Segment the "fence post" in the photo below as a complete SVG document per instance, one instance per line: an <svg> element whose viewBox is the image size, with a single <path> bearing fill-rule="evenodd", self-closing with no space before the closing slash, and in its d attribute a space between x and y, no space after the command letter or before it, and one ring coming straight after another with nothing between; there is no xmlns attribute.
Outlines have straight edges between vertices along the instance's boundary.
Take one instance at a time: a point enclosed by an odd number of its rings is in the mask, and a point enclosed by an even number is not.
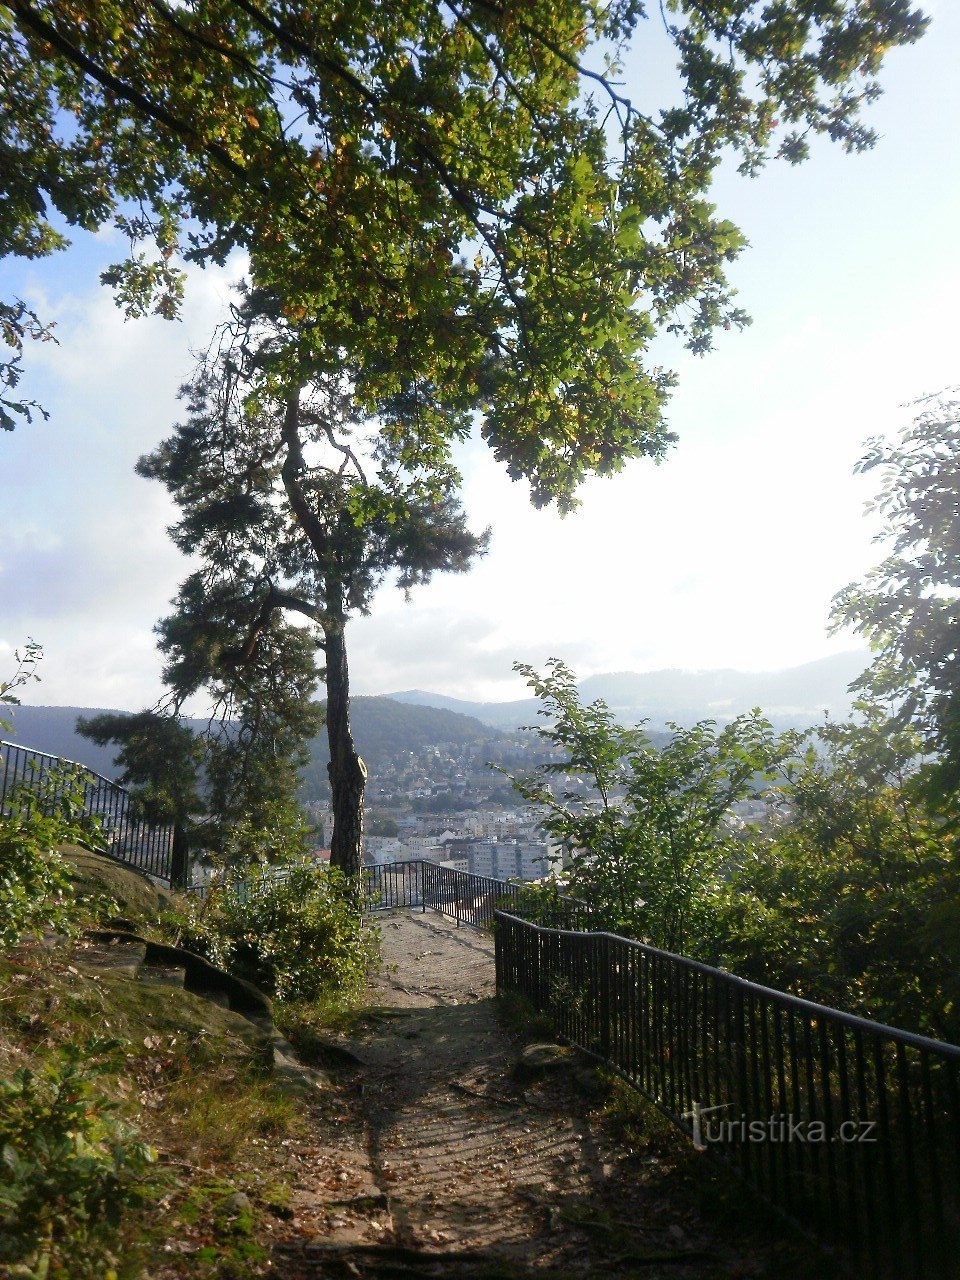
<svg viewBox="0 0 960 1280"><path fill-rule="evenodd" d="M610 936L605 933L598 937L600 969L599 976L599 1053L607 1061L610 1056L611 1018L612 1014L611 1001L611 959Z"/></svg>

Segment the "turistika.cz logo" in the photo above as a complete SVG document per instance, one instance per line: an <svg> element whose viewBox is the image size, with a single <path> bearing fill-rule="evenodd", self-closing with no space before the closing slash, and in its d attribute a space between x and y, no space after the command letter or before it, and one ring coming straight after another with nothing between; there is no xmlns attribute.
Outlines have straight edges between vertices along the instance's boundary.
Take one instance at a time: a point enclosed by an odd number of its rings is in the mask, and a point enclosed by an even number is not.
<svg viewBox="0 0 960 1280"><path fill-rule="evenodd" d="M876 1122L867 1120L845 1120L835 1129L830 1129L823 1120L794 1116L788 1113L777 1113L765 1118L732 1117L720 1115L734 1104L728 1103L705 1107L695 1102L691 1111L683 1113L683 1118L691 1120L693 1146L700 1151L706 1150L709 1144L730 1143L800 1143L816 1145L830 1143L867 1143L877 1141Z"/></svg>

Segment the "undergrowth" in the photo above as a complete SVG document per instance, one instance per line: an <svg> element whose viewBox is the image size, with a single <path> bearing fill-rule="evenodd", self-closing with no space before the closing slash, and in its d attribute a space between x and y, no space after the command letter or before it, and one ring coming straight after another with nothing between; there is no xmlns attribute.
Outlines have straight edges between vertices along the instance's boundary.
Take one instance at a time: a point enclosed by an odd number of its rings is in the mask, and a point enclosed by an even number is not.
<svg viewBox="0 0 960 1280"><path fill-rule="evenodd" d="M28 796L0 824L0 1275L12 1280L252 1280L269 1272L270 1232L290 1214L287 1202L295 1170L287 1150L304 1129L307 1103L271 1076L272 1048L265 1033L243 1018L183 989L139 981L86 959L81 931L127 907L105 890L101 860L75 847L90 835L77 812L77 792L68 778L44 802ZM255 979L278 996L278 1022L304 1039L344 1022L358 1002L377 943L346 888L333 877L300 868L280 882L255 870L244 889L234 884L199 913L196 906L137 883L134 928L161 937L201 922L189 941L233 973ZM127 874L111 863L114 880Z"/></svg>
<svg viewBox="0 0 960 1280"><path fill-rule="evenodd" d="M34 944L23 944L0 962L0 1118L0 1141L6 1165L0 1195L0 1275L33 1280L132 1280L139 1276L235 1280L264 1274L269 1223L286 1215L285 1144L304 1124L302 1103L279 1089L268 1074L264 1036L242 1018L181 990L157 987L90 968ZM83 1109L66 1142L62 1117L73 1099ZM91 1030L104 1030L111 1038L91 1051Z"/></svg>

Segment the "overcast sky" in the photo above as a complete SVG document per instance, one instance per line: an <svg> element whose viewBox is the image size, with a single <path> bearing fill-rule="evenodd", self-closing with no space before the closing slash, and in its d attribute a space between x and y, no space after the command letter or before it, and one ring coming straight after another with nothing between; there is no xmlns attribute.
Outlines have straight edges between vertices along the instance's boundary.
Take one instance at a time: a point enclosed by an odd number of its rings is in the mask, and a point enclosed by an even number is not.
<svg viewBox="0 0 960 1280"><path fill-rule="evenodd" d="M862 508L873 484L850 473L864 439L905 422L904 402L960 381L956 314L960 288L960 76L960 4L938 0L930 33L918 46L893 54L883 77L886 93L868 117L883 136L873 153L852 158L826 143L799 169L774 164L754 180L722 174L715 199L752 242L730 274L754 325L744 333L721 334L714 352L700 359L665 345L658 354L681 374L668 416L681 441L662 466L636 462L619 477L587 485L581 511L565 520L530 508L524 488L509 482L478 441L462 451L466 507L476 527L493 525L492 551L468 577L438 580L405 604L398 591L383 590L371 617L352 624L353 691L368 694L418 687L465 697L506 698L520 693L510 662L561 655L581 673L662 667L774 669L857 646L856 638L825 634L830 598L878 558ZM174 593L185 566L164 535L173 513L161 488L132 474L136 457L164 437L177 417L176 390L190 366L189 350L209 334L242 267L192 274L182 323L126 322L96 278L120 249L103 236L78 238L72 250L46 262L0 266L0 297L19 291L57 323L58 344L31 350L24 389L51 408L51 421L0 434L0 677L10 672L12 650L29 635L45 645L44 680L25 701L138 709L161 692L152 628ZM642 96L660 93L658 50L648 39L631 57L630 90Z"/></svg>

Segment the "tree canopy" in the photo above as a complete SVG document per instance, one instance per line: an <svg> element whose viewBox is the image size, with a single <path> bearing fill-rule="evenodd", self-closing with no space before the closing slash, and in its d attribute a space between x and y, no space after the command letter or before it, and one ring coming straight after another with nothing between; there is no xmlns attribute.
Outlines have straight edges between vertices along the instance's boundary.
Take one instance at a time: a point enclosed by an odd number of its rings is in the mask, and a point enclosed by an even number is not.
<svg viewBox="0 0 960 1280"><path fill-rule="evenodd" d="M0 6L0 254L41 255L62 247L69 227L95 228L112 221L130 239L130 255L104 274L127 311L176 314L182 291L181 261L222 263L234 248L246 250L257 286L275 292L296 328L298 359L323 367L348 357L359 403L366 408L428 380L450 404L482 410L484 436L513 477L529 480L535 502L569 506L583 476L615 470L630 456L660 456L670 438L662 417L672 376L650 363L650 340L668 327L702 350L716 326L742 323L723 274L744 241L706 198L713 171L731 147L751 172L771 153L799 161L812 135L827 134L851 150L872 144L860 108L879 92L875 78L888 49L917 39L926 21L906 0L782 0L672 0L659 11L678 58L677 100L646 116L616 86L625 48L647 14L639 0L598 5L588 0L361 0L350 6L301 0L6 0ZM45 327L15 298L0 316L14 349L3 375L9 391L19 375L19 344ZM1 424L8 427L30 404L8 394Z"/></svg>
<svg viewBox="0 0 960 1280"><path fill-rule="evenodd" d="M695 950L710 934L708 904L719 883L724 866L736 857L741 838L727 820L731 804L759 794L797 745L795 734L777 736L758 710L738 717L721 728L708 719L686 729L671 723L665 743L656 746L643 728L621 726L603 700L582 703L574 674L561 660L551 659L545 675L522 663L513 664L540 700L538 734L555 756L527 776L510 777L521 797L539 808L541 828L569 850L565 869L577 894L588 903L598 924L673 951Z"/></svg>
<svg viewBox="0 0 960 1280"><path fill-rule="evenodd" d="M881 485L872 507L885 518L875 541L887 544L888 554L858 584L850 584L834 598L834 626L852 625L869 640L876 654L874 662L857 684L865 693L895 706L900 723L909 723L920 732L926 751L938 753L938 765L930 775L939 791L955 792L960 786L960 523L957 518L960 495L960 401L946 393L929 398L898 441L873 440L858 465L860 472L880 471Z"/></svg>

